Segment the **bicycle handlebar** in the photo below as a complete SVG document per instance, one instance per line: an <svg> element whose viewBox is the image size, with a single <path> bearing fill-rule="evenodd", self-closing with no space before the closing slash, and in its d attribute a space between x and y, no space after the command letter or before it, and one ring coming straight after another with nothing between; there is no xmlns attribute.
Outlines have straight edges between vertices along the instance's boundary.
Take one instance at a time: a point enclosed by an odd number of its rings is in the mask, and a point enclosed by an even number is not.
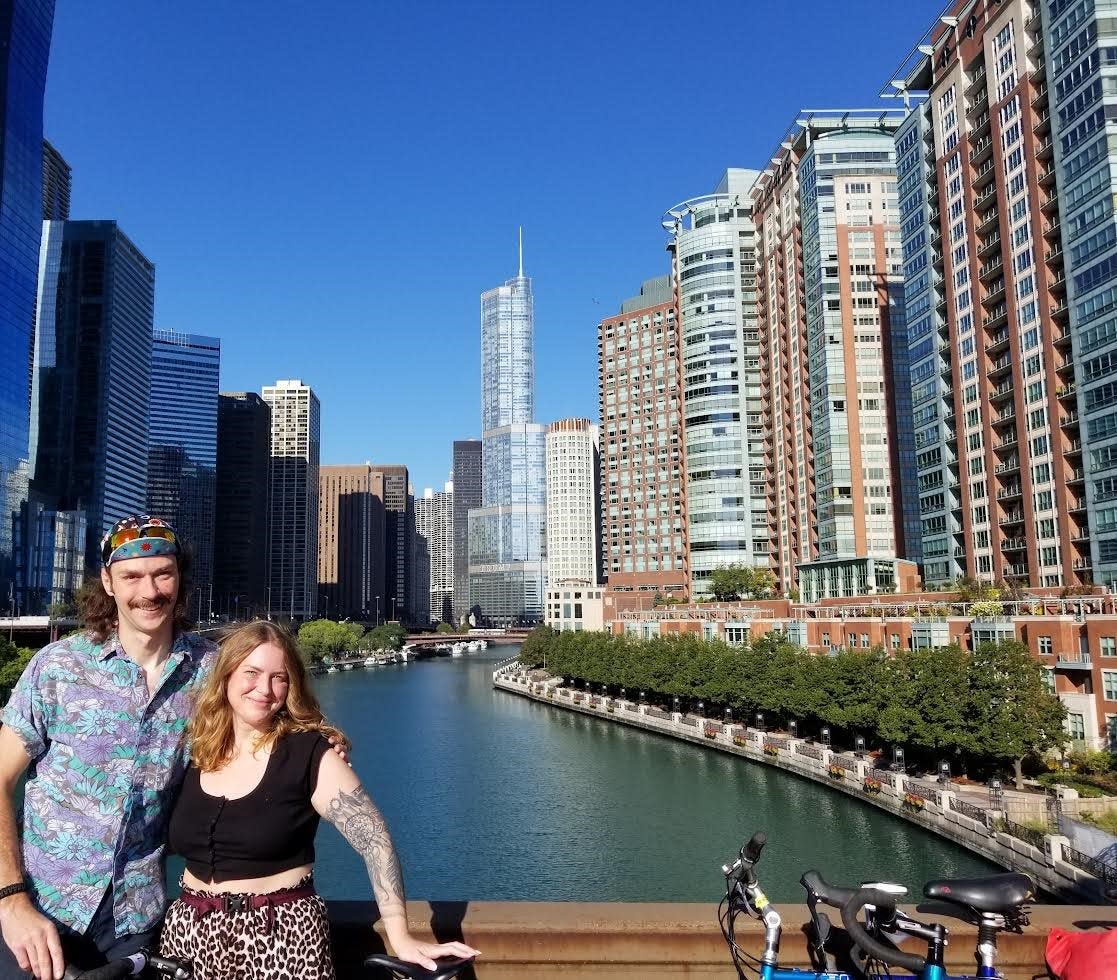
<svg viewBox="0 0 1117 980"><path fill-rule="evenodd" d="M803 874L799 882L809 893L814 895L825 904L834 908L839 909L855 895L857 890L830 885L824 881L817 870L810 870Z"/></svg>
<svg viewBox="0 0 1117 980"><path fill-rule="evenodd" d="M429 970L421 965L402 960L387 954L375 953L364 959L364 966L369 969L377 967L386 968L398 977L404 977L410 980L450 980L473 962L473 957L460 958L450 957L438 959L434 970Z"/></svg>
<svg viewBox="0 0 1117 980"><path fill-rule="evenodd" d="M904 952L885 945L867 931L857 917L865 905L874 905L881 917L887 919L895 916L895 898L887 893L871 888L860 888L841 908L841 916L844 927L854 943L871 956L889 965L905 969L918 976L926 965L926 957Z"/></svg>
<svg viewBox="0 0 1117 980"><path fill-rule="evenodd" d="M193 980L193 973L188 962L180 960L160 957L142 950L125 958L112 961L102 966L86 971L80 971L71 966L66 969L63 980L114 980L137 975L149 966L162 976L175 980Z"/></svg>

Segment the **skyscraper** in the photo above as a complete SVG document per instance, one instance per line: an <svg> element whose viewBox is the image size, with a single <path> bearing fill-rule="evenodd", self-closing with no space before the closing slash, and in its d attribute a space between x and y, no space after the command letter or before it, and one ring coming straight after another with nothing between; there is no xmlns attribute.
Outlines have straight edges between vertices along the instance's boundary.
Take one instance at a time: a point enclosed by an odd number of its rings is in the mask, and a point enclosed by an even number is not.
<svg viewBox="0 0 1117 980"><path fill-rule="evenodd" d="M370 622L376 615L378 602L384 595L385 522L383 473L366 463L358 465L334 465L320 467L318 569L319 587L325 607L320 611L336 621L346 617Z"/></svg>
<svg viewBox="0 0 1117 980"><path fill-rule="evenodd" d="M840 109L803 112L781 142L751 192L758 238L762 378L773 448L769 490L778 543L775 568L781 592L801 591L804 600L887 591L915 572L914 566L896 566L897 558L918 559L918 510L915 489L901 252L893 133L904 117L899 113Z"/></svg>
<svg viewBox="0 0 1117 980"><path fill-rule="evenodd" d="M713 193L682 202L664 213L662 226L673 236L669 246L673 256L673 274L682 333L684 426L686 451L681 459L663 459L668 478L685 467L689 518L690 570L694 595L707 594L713 570L728 565L769 567L772 552L766 506L767 469L759 335L756 316L755 234L749 193L758 174L752 170L729 169ZM645 380L627 393L645 402L654 397L666 403L666 392L659 393Z"/></svg>
<svg viewBox="0 0 1117 980"><path fill-rule="evenodd" d="M192 551L195 616L201 620L214 614L213 572L219 381L221 340L162 328L153 331L150 384L150 419L147 485L148 511L170 520Z"/></svg>
<svg viewBox="0 0 1117 980"><path fill-rule="evenodd" d="M42 221L60 221L69 220L72 177L71 167L54 146L44 138L42 146Z"/></svg>
<svg viewBox="0 0 1117 980"><path fill-rule="evenodd" d="M448 481L441 492L425 489L422 497L415 500L416 538L424 541L428 560L429 621L434 623L453 622L455 485Z"/></svg>
<svg viewBox="0 0 1117 980"><path fill-rule="evenodd" d="M643 282L639 295L623 302L619 314L602 321L598 329L602 539L604 569L612 592L651 592L679 598L689 595L690 583L685 474L679 462L683 438L682 357L674 293L670 275Z"/></svg>
<svg viewBox="0 0 1117 980"><path fill-rule="evenodd" d="M113 221L44 222L43 226L43 267L33 364L32 492L49 510L82 511L86 522L85 561L92 569L99 566L98 544L101 533L122 516L144 510L147 497L147 459L155 268Z"/></svg>
<svg viewBox="0 0 1117 980"><path fill-rule="evenodd" d="M1051 587L1109 580L1088 517L1105 495L1104 479L1087 492L1083 455L1099 474L1110 465L1107 444L1117 437L1111 362L1117 341L1110 310L1117 294L1109 181L1117 151L1107 150L1105 115L1116 104L1100 81L1112 4L1035 3L1011 0L995 5L958 0L919 43L891 87L913 92L917 102L897 136L917 469L925 581L937 585L965 576Z"/></svg>
<svg viewBox="0 0 1117 980"><path fill-rule="evenodd" d="M20 517L28 492L29 377L42 218L42 182L43 100L54 12L54 0L10 0L0 6L0 199L4 215L0 225L0 322L0 601L8 611L7 596L17 599L15 527L27 520Z"/></svg>
<svg viewBox="0 0 1117 980"><path fill-rule="evenodd" d="M479 610L480 621L500 625L535 623L542 619L546 574L545 551L545 426L534 423L534 314L531 280L523 274L522 252L518 276L481 295L482 425L482 506L469 512L469 605Z"/></svg>
<svg viewBox="0 0 1117 980"><path fill-rule="evenodd" d="M414 502L410 490L407 466L373 464L373 473L379 474L385 519L384 570L384 592L381 605L381 615L384 620L407 621L413 606L413 598Z"/></svg>
<svg viewBox="0 0 1117 980"><path fill-rule="evenodd" d="M548 424L546 435L546 540L548 575L552 589L564 582L574 581L595 585L601 581L600 469L598 427L586 419L565 419Z"/></svg>
<svg viewBox="0 0 1117 980"><path fill-rule="evenodd" d="M478 440L455 440L453 444L453 463L452 482L454 490L453 507L453 622L458 623L469 614L469 585L468 514L470 510L482 506L482 442Z"/></svg>
<svg viewBox="0 0 1117 980"><path fill-rule="evenodd" d="M242 618L264 616L267 610L268 502L270 448L270 408L256 392L228 392L219 394L218 403L213 577L215 610L228 616Z"/></svg>
<svg viewBox="0 0 1117 980"><path fill-rule="evenodd" d="M306 620L314 617L318 606L318 492L320 449L320 403L313 390L298 379L283 379L263 388L262 395L271 410L269 521L269 542L268 609L270 614Z"/></svg>

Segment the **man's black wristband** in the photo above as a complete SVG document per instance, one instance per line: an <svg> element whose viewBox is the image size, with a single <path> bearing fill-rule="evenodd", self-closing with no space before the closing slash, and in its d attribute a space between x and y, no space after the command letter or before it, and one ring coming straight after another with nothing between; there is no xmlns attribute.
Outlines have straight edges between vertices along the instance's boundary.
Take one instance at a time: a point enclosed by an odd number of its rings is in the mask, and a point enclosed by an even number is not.
<svg viewBox="0 0 1117 980"><path fill-rule="evenodd" d="M28 891L26 883L22 881L0 888L0 900L15 894Z"/></svg>

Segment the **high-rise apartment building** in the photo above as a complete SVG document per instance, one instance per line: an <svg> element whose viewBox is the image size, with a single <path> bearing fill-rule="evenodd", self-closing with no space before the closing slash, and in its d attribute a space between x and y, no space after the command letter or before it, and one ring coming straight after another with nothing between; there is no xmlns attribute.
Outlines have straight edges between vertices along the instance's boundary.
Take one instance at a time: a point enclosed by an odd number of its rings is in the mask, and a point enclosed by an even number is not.
<svg viewBox="0 0 1117 980"><path fill-rule="evenodd" d="M318 491L320 452L320 403L313 390L298 379L280 379L273 385L263 387L262 396L271 411L269 501L269 541L268 614L306 620L315 617L318 606Z"/></svg>
<svg viewBox="0 0 1117 980"><path fill-rule="evenodd" d="M596 586L602 577L601 556L600 466L598 427L586 419L570 418L548 424L546 435L546 540L549 580L552 587L571 580Z"/></svg>
<svg viewBox="0 0 1117 980"><path fill-rule="evenodd" d="M651 592L674 597L686 597L690 590L686 478L678 459L683 442L682 353L674 293L670 275L643 282L639 295L623 302L618 315L602 320L598 328L602 549L603 570L612 592Z"/></svg>
<svg viewBox="0 0 1117 980"><path fill-rule="evenodd" d="M673 255L673 276L682 340L685 454L669 448L663 464L669 475L686 469L691 588L696 596L708 592L711 572L726 565L770 566L771 551L765 493L767 476L759 339L756 315L756 257L750 191L758 174L753 170L729 169L713 193L682 202L665 212L662 226L673 236L668 246ZM650 397L666 401L666 392L656 392L655 379L625 393L645 401Z"/></svg>
<svg viewBox="0 0 1117 980"><path fill-rule="evenodd" d="M452 481L445 484L443 491L436 492L429 488L425 489L422 497L415 499L416 540L423 542L427 560L427 592L429 596L429 622L454 622L454 537L455 487Z"/></svg>
<svg viewBox="0 0 1117 980"><path fill-rule="evenodd" d="M268 537L267 531L269 480L271 411L267 403L256 392L228 392L219 394L218 401L213 574L215 611L232 618L263 617L267 613Z"/></svg>
<svg viewBox="0 0 1117 980"><path fill-rule="evenodd" d="M800 591L805 599L889 591L915 569L897 566L897 558L918 559L918 534L899 224L897 202L894 134L903 114L841 109L803 112L782 141L752 190L753 216L758 235L760 359L771 446L768 493L775 534L774 569L781 592Z"/></svg>
<svg viewBox="0 0 1117 980"><path fill-rule="evenodd" d="M414 499L411 493L407 467L403 465L374 465L372 471L380 475L385 522L385 540L383 556L384 578L384 589L381 615L388 621L410 621L414 604L412 593L414 588L413 575L415 519Z"/></svg>
<svg viewBox="0 0 1117 980"><path fill-rule="evenodd" d="M531 280L523 274L522 254L518 276L481 295L482 430L482 506L469 512L469 604L482 622L508 626L542 621L546 573L545 550L545 426L534 423L534 312Z"/></svg>
<svg viewBox="0 0 1117 980"><path fill-rule="evenodd" d="M1105 435L1082 425L1108 383L1108 366L1089 379L1072 352L1101 356L1109 342L1086 332L1106 325L1113 278L1094 259L1106 253L1105 236L1113 231L1104 111L1093 87L1102 85L1096 4L959 1L930 30L890 88L927 94L897 134L915 432L925 581L934 585L966 574L987 580L1008 579L1032 586L1071 586L1094 576L1088 509L1092 504L1085 483L1082 439ZM1063 267L1071 255L1080 268L1106 274L1081 278ZM1071 286L1077 326L1068 325L1068 295Z"/></svg>
<svg viewBox="0 0 1117 980"><path fill-rule="evenodd" d="M98 542L102 533L120 517L144 510L147 497L147 459L155 268L113 221L42 222L42 267L32 375L31 490L48 511L82 511L86 528L84 560L91 569L99 566ZM29 541L38 533L28 530Z"/></svg>
<svg viewBox="0 0 1117 980"><path fill-rule="evenodd" d="M376 619L378 605L384 595L385 521L383 474L366 463L361 465L329 465L320 467L319 487L318 580L323 603L322 614L336 620L347 618L369 622Z"/></svg>
<svg viewBox="0 0 1117 980"><path fill-rule="evenodd" d="M1059 542L1040 546L1040 569L1052 546L1062 555L1061 570L1065 582L1090 580L1107 586L1117 582L1117 314L1117 225L1112 188L1117 185L1117 143L1110 135L1108 121L1117 117L1117 4L1112 0L1095 0L1087 3L1032 3L1030 16L1016 18L1011 26L1015 35L1023 18L1025 56L1036 68L1032 73L1032 109L1036 117L1032 143L1038 195L1044 219L1044 278L1051 291L1052 336L1057 349L1044 354L1056 367L1055 397L1060 409L1059 429L1065 460L1051 456L1052 469L1066 472L1069 519L1060 519ZM1056 515L1068 513L1061 508L1058 482L1055 483ZM1073 362L1073 380L1068 379L1066 365ZM1112 729L1117 733L1117 720L1110 716Z"/></svg>
<svg viewBox="0 0 1117 980"><path fill-rule="evenodd" d="M192 552L195 616L200 619L214 615L213 571L220 350L220 339L160 328L153 333L150 382L150 415L147 472L147 510L172 522Z"/></svg>
<svg viewBox="0 0 1117 980"><path fill-rule="evenodd" d="M70 205L72 182L72 171L70 166L57 149L48 141L44 139L42 145L42 221L64 221L70 219Z"/></svg>
<svg viewBox="0 0 1117 980"><path fill-rule="evenodd" d="M469 583L468 514L470 510L482 506L482 442L478 440L455 440L453 444L452 481L454 490L453 507L453 623L460 623L469 613Z"/></svg>
<svg viewBox="0 0 1117 980"><path fill-rule="evenodd" d="M18 606L27 583L17 581L16 564L27 565L27 547L17 545L13 530L27 524L28 516L20 517L27 501L28 486L29 384L38 264L42 223L42 181L43 100L54 12L54 0L10 0L0 6L0 199L3 203L3 219L0 223L0 278L4 285L0 295L0 594L5 612L10 612L7 596Z"/></svg>

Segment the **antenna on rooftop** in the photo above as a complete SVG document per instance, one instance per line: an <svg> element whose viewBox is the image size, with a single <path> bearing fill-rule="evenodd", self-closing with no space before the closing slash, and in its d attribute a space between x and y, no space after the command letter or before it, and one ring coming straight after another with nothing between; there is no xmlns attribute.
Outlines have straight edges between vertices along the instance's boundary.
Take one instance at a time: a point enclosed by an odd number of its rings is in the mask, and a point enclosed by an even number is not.
<svg viewBox="0 0 1117 980"><path fill-rule="evenodd" d="M518 277L523 277L523 255L522 232L522 226L519 226L519 266Z"/></svg>

